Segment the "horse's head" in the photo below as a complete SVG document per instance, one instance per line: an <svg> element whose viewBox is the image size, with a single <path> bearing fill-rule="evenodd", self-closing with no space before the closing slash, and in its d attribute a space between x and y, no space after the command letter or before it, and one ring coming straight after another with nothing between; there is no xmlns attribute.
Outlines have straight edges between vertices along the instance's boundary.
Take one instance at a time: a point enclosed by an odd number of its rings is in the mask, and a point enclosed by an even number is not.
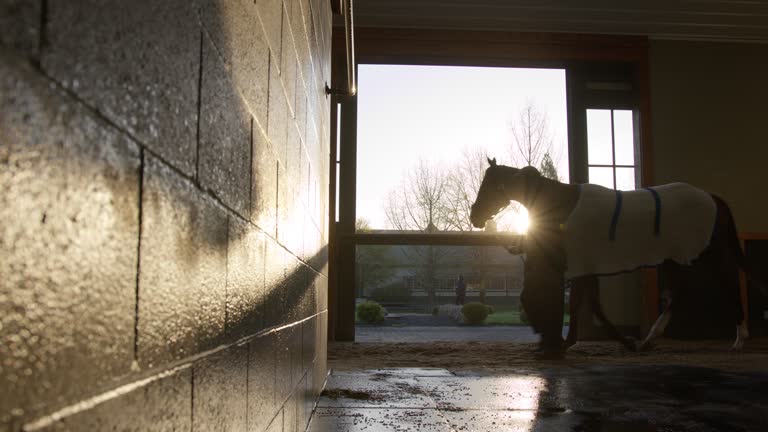
<svg viewBox="0 0 768 432"><path fill-rule="evenodd" d="M482 181L475 203L471 206L470 221L477 228L484 228L487 221L491 219L509 204L511 199L523 203L528 184L528 178L530 174L540 174L534 167L526 167L519 169L496 164L496 159L488 158L489 166Z"/></svg>
<svg viewBox="0 0 768 432"><path fill-rule="evenodd" d="M487 168L475 201L471 207L470 220L473 226L477 228L484 228L487 221L493 218L500 210L508 205L510 200L505 191L505 185L501 177L501 170L495 159L488 158L489 167Z"/></svg>

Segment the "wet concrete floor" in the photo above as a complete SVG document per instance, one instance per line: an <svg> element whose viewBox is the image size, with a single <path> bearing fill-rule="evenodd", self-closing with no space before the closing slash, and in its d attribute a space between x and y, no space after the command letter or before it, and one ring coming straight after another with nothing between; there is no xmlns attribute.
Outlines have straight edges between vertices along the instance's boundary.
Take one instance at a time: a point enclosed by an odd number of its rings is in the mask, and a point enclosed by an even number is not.
<svg viewBox="0 0 768 432"><path fill-rule="evenodd" d="M319 401L310 426L311 432L447 431L582 431L586 432L643 431L673 432L768 431L768 372L730 371L690 366L600 365L582 365L540 369L510 369L505 371L404 368L366 370L333 370Z"/></svg>

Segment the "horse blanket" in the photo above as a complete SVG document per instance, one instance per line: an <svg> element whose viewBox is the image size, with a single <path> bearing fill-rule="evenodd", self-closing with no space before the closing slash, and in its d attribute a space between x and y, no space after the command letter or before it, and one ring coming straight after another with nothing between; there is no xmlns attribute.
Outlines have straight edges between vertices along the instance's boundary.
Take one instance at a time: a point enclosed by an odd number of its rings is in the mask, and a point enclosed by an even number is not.
<svg viewBox="0 0 768 432"><path fill-rule="evenodd" d="M673 183L631 191L617 191L593 184L581 184L578 201L563 227L564 246L567 262L565 277L569 279L586 275L608 275L659 264L668 258L682 265L689 264L700 255L709 244L716 221L717 206L712 196L706 192L684 183Z"/></svg>

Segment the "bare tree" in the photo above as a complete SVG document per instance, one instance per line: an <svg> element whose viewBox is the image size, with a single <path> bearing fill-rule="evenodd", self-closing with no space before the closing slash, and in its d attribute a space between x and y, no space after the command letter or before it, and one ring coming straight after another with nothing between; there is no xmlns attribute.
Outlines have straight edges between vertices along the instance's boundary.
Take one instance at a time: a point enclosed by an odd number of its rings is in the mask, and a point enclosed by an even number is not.
<svg viewBox="0 0 768 432"><path fill-rule="evenodd" d="M447 199L446 186L447 177L446 172L439 167L424 160L420 160L405 176L402 183L390 192L385 203L385 213L387 220L392 227L398 230L415 230L425 232L434 232L447 230L451 226L446 214ZM417 246L401 247L402 251L412 263L418 263L414 276L418 277L423 283L428 296L428 304L430 308L435 305L435 277L437 265L444 259L443 249L427 246Z"/></svg>
<svg viewBox="0 0 768 432"><path fill-rule="evenodd" d="M546 153L552 153L553 139L549 129L547 114L539 109L533 101L528 101L524 107L520 110L516 118L511 122L512 141L510 149L510 156L513 163L516 167L531 166L539 167Z"/></svg>
<svg viewBox="0 0 768 432"><path fill-rule="evenodd" d="M471 206L474 202L481 184L487 164L486 160L487 152L479 147L467 147L463 150L461 159L446 173L446 199L442 210L449 229L461 231L469 231L473 229L470 219Z"/></svg>
<svg viewBox="0 0 768 432"><path fill-rule="evenodd" d="M446 173L438 167L421 159L416 166L406 174L402 183L388 195L385 205L385 215L390 225L397 230L418 230L424 232L449 229L450 225L445 215L446 199Z"/></svg>

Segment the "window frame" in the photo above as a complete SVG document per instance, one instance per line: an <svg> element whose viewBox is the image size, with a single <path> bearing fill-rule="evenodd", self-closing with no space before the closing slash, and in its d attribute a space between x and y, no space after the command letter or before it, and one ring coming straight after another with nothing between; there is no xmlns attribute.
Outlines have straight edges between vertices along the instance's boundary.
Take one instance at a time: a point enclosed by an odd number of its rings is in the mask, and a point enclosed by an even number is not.
<svg viewBox="0 0 768 432"><path fill-rule="evenodd" d="M639 143L635 110L630 110L619 108L587 108L587 113L592 110L610 111L611 141L611 164L597 164L591 163L587 160L587 167L588 173L590 168L610 168L612 173L612 188L618 191L617 174L617 168L630 168L634 170L634 186L635 188L642 183L640 179L640 161L638 157L640 152L638 147ZM632 141L633 165L621 164L616 163L616 140L615 115L615 111L630 111L632 115ZM589 139L587 139L586 146L587 153L589 154Z"/></svg>

